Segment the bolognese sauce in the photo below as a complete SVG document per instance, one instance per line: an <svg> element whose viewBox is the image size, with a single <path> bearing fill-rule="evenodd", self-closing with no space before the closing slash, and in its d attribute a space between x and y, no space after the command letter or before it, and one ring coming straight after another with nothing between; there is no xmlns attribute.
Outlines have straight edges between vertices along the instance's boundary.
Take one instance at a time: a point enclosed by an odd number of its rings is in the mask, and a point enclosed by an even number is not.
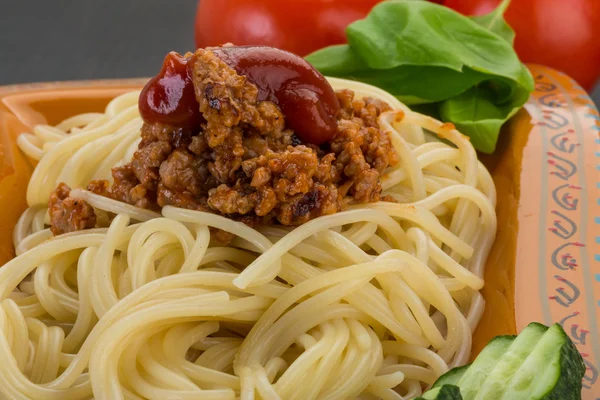
<svg viewBox="0 0 600 400"><path fill-rule="evenodd" d="M311 219L343 210L350 204L379 201L381 194L380 178L385 168L398 162L389 134L380 130L377 120L381 113L391 109L386 103L372 98L356 99L351 90L334 91L325 78L301 58L280 50L262 47L233 47L200 49L184 56L169 52L159 75L148 82L140 94L139 109L144 122L141 131L142 139L130 163L112 169L113 182L99 180L89 183L89 191L143 208L157 210L167 205L217 213L251 224L276 222L285 225L299 225ZM67 202L69 188L62 183L50 197L50 212L54 234L86 228L95 220L86 206ZM85 219L77 215L85 211Z"/></svg>

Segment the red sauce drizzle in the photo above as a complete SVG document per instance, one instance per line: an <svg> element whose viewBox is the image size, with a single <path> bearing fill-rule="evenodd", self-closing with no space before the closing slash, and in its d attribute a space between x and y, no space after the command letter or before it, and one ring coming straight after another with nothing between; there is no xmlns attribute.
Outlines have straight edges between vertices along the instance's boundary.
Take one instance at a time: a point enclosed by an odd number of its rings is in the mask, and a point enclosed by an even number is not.
<svg viewBox="0 0 600 400"><path fill-rule="evenodd" d="M332 88L325 78L307 62L302 58L286 51L264 46L234 46L212 49L214 53L239 74L245 76L259 89L259 101L267 100L278 104L286 118L286 126L291 129L305 142L318 145L329 141L334 137L337 127L337 116L340 106ZM142 118L148 123L159 122L179 127L197 127L202 119L195 97L191 74L192 58L188 59L172 51L166 57L160 73L146 84L140 95L139 107Z"/></svg>
<svg viewBox="0 0 600 400"><path fill-rule="evenodd" d="M169 52L165 58L160 72L145 85L140 95L138 103L139 110L143 120L149 123L159 122L173 126L194 128L198 126L202 120L198 104L195 97L190 71L188 71L188 59L175 52Z"/></svg>

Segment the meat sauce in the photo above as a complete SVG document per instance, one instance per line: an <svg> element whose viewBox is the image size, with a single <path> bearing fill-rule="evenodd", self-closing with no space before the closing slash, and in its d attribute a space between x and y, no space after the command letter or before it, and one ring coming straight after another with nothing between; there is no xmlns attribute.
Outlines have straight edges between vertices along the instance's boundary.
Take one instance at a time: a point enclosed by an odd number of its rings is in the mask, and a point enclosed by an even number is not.
<svg viewBox="0 0 600 400"><path fill-rule="evenodd" d="M266 47L221 47L199 50L182 56L173 52L168 54L159 74L148 82L140 94L139 109L144 122L141 131L142 139L130 163L112 169L112 182L104 180L92 181L87 190L142 208L157 210L167 205L222 214L250 225L274 223L299 225L311 219L344 210L348 205L382 200L380 178L384 170L398 161L388 134L380 130L377 120L381 113L391 109L386 103L372 98L356 99L350 90L334 91L325 78L301 58L287 52ZM96 222L93 208L70 200L68 187L62 183L49 199L53 233L57 234L91 227Z"/></svg>

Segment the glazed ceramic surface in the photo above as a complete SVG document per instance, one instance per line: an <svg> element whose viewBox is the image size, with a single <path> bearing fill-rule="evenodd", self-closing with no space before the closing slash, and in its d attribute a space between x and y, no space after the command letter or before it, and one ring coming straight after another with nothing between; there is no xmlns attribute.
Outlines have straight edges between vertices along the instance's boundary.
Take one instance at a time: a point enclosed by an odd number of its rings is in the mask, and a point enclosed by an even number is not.
<svg viewBox="0 0 600 400"><path fill-rule="evenodd" d="M526 106L505 126L495 155L481 157L493 176L498 191L498 235L487 263L483 293L487 304L481 323L474 335L473 357L496 335L517 333L531 321L546 323L560 322L582 353L587 366L583 395L583 400L600 400L600 382L598 378L600 359L600 116L585 91L564 74L543 67L529 66L536 80L536 89ZM142 87L145 79L133 80L50 83L0 87L0 266L13 257L12 230L17 220L26 207L25 194L29 177L34 166L17 148L16 139L20 133L29 131L37 123L55 124L74 114L101 111L113 96Z"/></svg>

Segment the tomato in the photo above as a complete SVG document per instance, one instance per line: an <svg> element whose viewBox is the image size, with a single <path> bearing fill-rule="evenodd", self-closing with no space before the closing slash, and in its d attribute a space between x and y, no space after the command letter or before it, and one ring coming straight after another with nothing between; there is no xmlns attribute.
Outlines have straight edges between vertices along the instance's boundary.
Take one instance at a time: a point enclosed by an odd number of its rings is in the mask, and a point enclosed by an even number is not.
<svg viewBox="0 0 600 400"><path fill-rule="evenodd" d="M516 32L515 48L522 61L546 65L562 71L574 78L589 91L600 76L600 0L513 0L504 17ZM466 15L480 15L490 12L499 4L501 0L445 0L441 3Z"/></svg>
<svg viewBox="0 0 600 400"><path fill-rule="evenodd" d="M266 45L290 51L303 56L328 45L346 43L344 31L347 25L354 21L365 17L374 5L383 0L200 0L196 14L195 37L197 47L214 46L230 42L239 45Z"/></svg>

